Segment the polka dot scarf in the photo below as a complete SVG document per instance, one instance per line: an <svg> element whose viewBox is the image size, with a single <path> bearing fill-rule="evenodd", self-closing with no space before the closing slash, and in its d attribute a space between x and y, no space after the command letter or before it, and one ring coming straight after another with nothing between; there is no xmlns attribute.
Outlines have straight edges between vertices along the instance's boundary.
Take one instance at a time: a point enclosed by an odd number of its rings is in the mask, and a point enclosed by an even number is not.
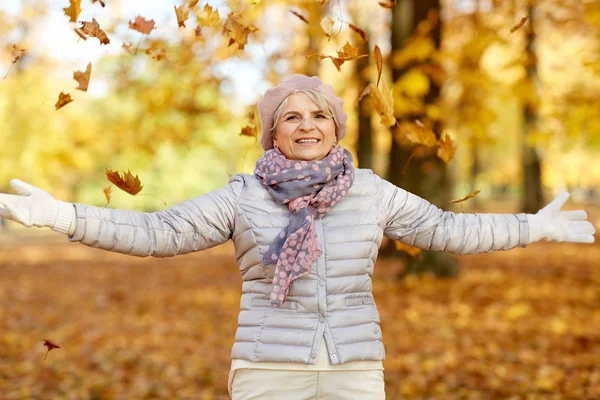
<svg viewBox="0 0 600 400"><path fill-rule="evenodd" d="M276 264L270 298L271 306L278 307L285 301L292 281L311 272L311 264L321 255L322 250L315 231L315 218L321 218L346 195L353 182L354 176L353 160L351 154L340 146L335 146L324 159L316 161L296 161L287 159L277 148L266 151L256 164L255 175L279 204L287 204L290 212L289 225L273 241L261 261L263 265Z"/></svg>

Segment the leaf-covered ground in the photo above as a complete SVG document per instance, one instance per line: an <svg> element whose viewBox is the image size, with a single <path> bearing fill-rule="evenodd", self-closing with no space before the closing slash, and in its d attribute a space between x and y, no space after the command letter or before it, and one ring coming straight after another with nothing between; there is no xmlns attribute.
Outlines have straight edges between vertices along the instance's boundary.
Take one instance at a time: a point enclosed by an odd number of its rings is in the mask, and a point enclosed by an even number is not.
<svg viewBox="0 0 600 400"><path fill-rule="evenodd" d="M226 381L230 364L229 355L236 327L241 280L235 267L230 244L205 252L168 259L139 259L88 248L79 244L66 242L59 234L13 238L0 235L0 399L227 399ZM393 276L402 268L397 262L381 261L377 265L374 287L376 301L380 310L387 357L384 364L388 399L600 399L600 246L538 243L526 249L459 257L464 270L457 280L437 280L427 276L396 281ZM45 355L44 338L61 346Z"/></svg>

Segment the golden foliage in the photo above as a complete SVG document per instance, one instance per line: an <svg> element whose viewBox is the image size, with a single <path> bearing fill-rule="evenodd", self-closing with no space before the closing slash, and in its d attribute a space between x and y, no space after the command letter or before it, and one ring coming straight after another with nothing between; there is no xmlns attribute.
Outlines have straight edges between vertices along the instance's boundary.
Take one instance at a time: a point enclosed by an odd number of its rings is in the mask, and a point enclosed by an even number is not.
<svg viewBox="0 0 600 400"><path fill-rule="evenodd" d="M207 2L201 11L196 11L197 24L201 27L214 27L219 26L221 22L218 10L214 10Z"/></svg>
<svg viewBox="0 0 600 400"><path fill-rule="evenodd" d="M380 49L378 45L375 45L372 55L373 59L375 62L377 70L377 81L376 86L379 86L379 84L382 72L383 64L383 57Z"/></svg>
<svg viewBox="0 0 600 400"><path fill-rule="evenodd" d="M178 27L186 27L185 22L189 17L190 8L185 4L184 4L180 6L179 7L175 6L174 7L178 24Z"/></svg>
<svg viewBox="0 0 600 400"><path fill-rule="evenodd" d="M369 84L373 106L375 110L380 116L382 124L386 126L391 127L396 124L396 120L394 116L392 89L388 89L385 81L382 81L382 86L381 90L374 84Z"/></svg>
<svg viewBox="0 0 600 400"><path fill-rule="evenodd" d="M246 44L248 40L248 35L258 30L258 28L251 24L247 24L244 20L243 15L238 13L230 13L224 25L223 29L223 33L229 37L228 47L237 42L239 50L244 50Z"/></svg>
<svg viewBox="0 0 600 400"><path fill-rule="evenodd" d="M457 150L454 146L452 140L448 134L446 134L441 138L440 138L438 143L439 147L437 151L437 156L441 159L447 164L452 160L455 155Z"/></svg>
<svg viewBox="0 0 600 400"><path fill-rule="evenodd" d="M107 198L107 204L106 202L105 207L110 203L112 196L112 186L109 185L103 189L103 193L104 193L106 200Z"/></svg>
<svg viewBox="0 0 600 400"><path fill-rule="evenodd" d="M63 9L65 15L70 17L69 22L76 22L78 17L82 10L81 9L81 0L69 0L70 5L67 8L63 8Z"/></svg>

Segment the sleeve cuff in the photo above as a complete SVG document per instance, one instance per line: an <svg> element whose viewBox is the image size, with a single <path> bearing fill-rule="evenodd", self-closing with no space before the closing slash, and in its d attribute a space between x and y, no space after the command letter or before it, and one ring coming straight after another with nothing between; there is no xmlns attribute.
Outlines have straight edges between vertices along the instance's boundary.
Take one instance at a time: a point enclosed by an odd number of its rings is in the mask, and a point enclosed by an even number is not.
<svg viewBox="0 0 600 400"><path fill-rule="evenodd" d="M75 228L76 223L75 218L75 210L73 204L60 201L59 200L57 217L55 222L51 229L57 232L69 235L71 235Z"/></svg>
<svg viewBox="0 0 600 400"><path fill-rule="evenodd" d="M529 243L532 243L538 241L544 237L544 233L543 224L541 224L539 220L539 216L532 214L527 214L526 213L529 227Z"/></svg>

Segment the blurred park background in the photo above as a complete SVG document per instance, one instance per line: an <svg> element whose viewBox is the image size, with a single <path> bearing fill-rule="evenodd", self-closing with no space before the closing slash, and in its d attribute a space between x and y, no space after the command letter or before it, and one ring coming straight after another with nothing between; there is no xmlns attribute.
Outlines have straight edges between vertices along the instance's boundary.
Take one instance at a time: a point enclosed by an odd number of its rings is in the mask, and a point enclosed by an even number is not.
<svg viewBox="0 0 600 400"><path fill-rule="evenodd" d="M459 212L536 212L564 189L572 193L566 209L585 208L597 230L600 226L600 0L201 0L20 0L0 3L0 192L13 193L8 182L16 177L46 190L60 200L106 206L105 188L112 187L109 207L152 212L224 186L233 173L251 172L262 151L255 137L260 128L255 105L265 90L294 73L318 75L344 99L349 132L342 143L354 155L355 163L448 210ZM66 238L0 220L0 399L227 398L226 382L239 302L239 282L230 244L211 251L164 260L142 260L93 250L66 242ZM505 253L463 257L422 252L385 242L375 277L375 298L382 312L388 397L428 399L587 399L600 398L600 246L543 243ZM111 185L105 170L130 171L141 179L143 191L134 197ZM44 359L43 337L62 345Z"/></svg>

